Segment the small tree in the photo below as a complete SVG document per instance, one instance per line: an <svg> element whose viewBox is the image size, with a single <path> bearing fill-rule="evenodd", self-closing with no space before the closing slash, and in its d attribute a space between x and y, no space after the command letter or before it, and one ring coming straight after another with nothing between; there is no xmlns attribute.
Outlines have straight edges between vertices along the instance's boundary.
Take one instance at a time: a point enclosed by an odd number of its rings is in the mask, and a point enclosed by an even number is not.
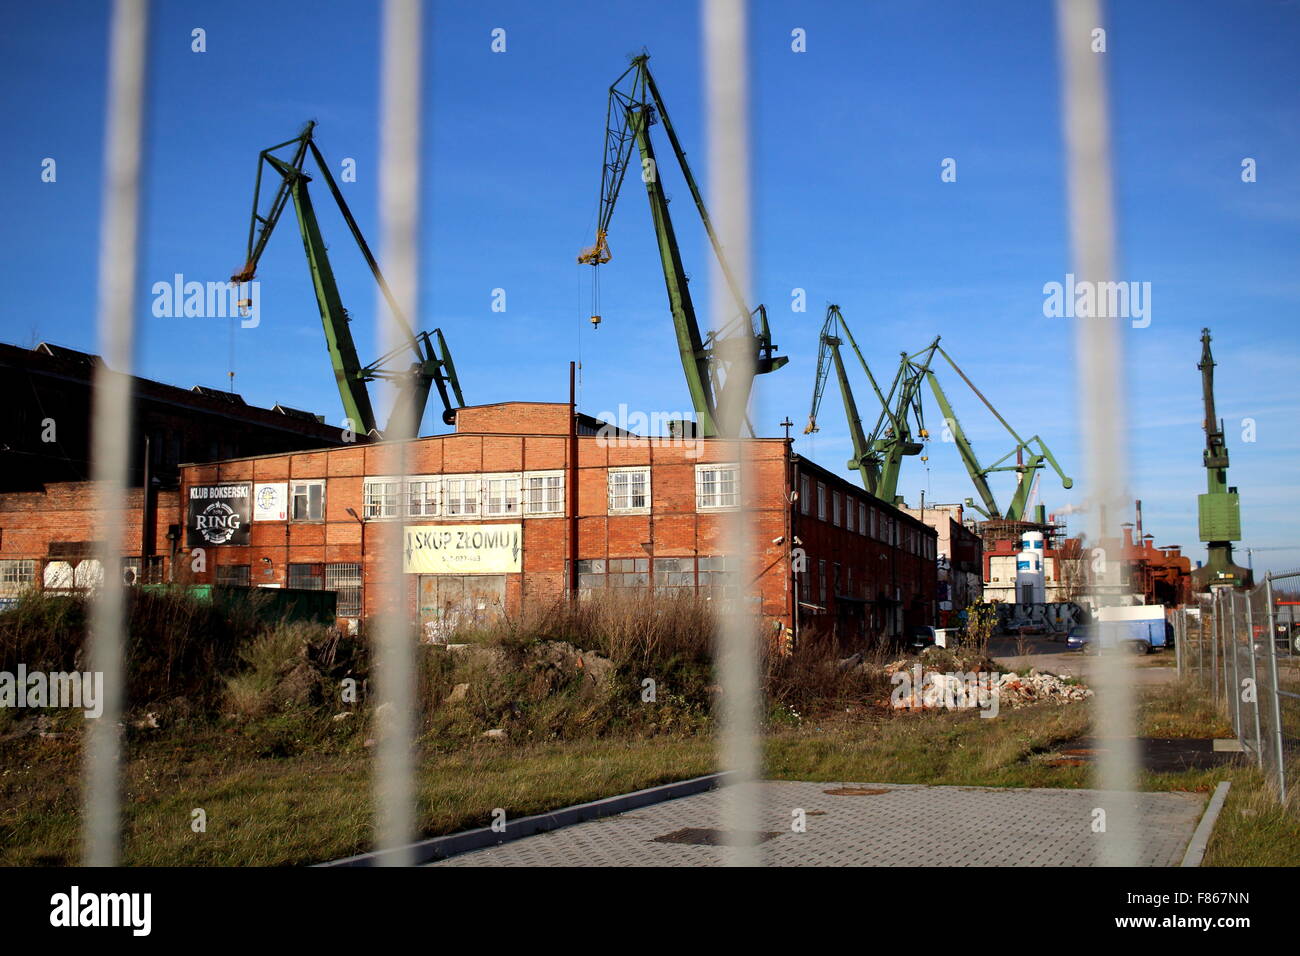
<svg viewBox="0 0 1300 956"><path fill-rule="evenodd" d="M962 643L967 647L977 651L983 656L987 656L990 639L998 623L997 610L992 604L980 602L967 607L965 613L965 630Z"/></svg>

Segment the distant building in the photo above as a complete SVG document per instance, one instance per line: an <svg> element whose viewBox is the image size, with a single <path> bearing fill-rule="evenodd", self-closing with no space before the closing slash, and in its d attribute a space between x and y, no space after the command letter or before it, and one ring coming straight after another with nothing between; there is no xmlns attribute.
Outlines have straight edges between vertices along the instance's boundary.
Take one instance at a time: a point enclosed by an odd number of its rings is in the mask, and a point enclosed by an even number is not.
<svg viewBox="0 0 1300 956"><path fill-rule="evenodd" d="M140 486L144 478L146 437L149 441L151 477L156 487L176 488L181 462L198 462L343 444L343 432L310 413L278 405L269 409L248 405L239 394L198 386L188 389L138 377L132 377L131 486ZM45 343L31 350L0 342L0 400L5 410L5 427L0 432L0 491L38 491L47 483L88 481L90 476L91 382L96 369L102 364L99 356Z"/></svg>
<svg viewBox="0 0 1300 956"><path fill-rule="evenodd" d="M946 626L964 609L983 599L983 544L980 536L966 526L963 504L927 504L923 507L902 509L937 532L938 621L941 626Z"/></svg>

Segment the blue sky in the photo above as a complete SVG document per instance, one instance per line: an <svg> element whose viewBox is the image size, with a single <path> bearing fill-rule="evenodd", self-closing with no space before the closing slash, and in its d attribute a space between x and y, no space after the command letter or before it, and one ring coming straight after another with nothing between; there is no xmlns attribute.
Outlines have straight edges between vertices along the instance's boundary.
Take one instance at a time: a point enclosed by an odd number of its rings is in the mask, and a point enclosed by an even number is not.
<svg viewBox="0 0 1300 956"><path fill-rule="evenodd" d="M766 302L787 367L760 381L755 419L768 435L783 417L806 422L824 305L838 302L878 375L890 376L900 350L916 351L936 335L1022 434L1041 433L1076 479L1084 474L1075 419L1072 319L1043 317L1043 285L1069 272L1054 23L1047 2L755 3L751 21L756 301ZM601 269L601 329L589 330L591 270L573 260L594 229L607 86L643 45L697 174L703 177L699 12L692 2L432 3L426 37L421 326L446 331L469 402L566 399L568 360L581 357L583 410L677 411L690 406L676 353L643 190L630 179L610 229L614 260ZM1300 479L1297 307L1300 303L1300 3L1268 0L1234 3L1148 0L1111 4L1108 32L1122 279L1152 283L1152 324L1126 331L1132 496L1143 498L1147 530L1199 557L1194 496L1202 490L1198 330L1214 329L1219 389L1248 545L1274 548L1300 541L1294 494ZM155 3L137 373L170 382L225 387L233 337L228 320L153 317L149 289L155 281L225 279L243 260L257 151L294 135L309 117L328 161L356 160L357 181L342 186L364 231L376 241L377 3ZM10 9L0 41L1 101L8 129L0 145L6 290L0 301L0 340L26 345L45 340L92 351L102 163L106 4L53 1ZM341 418L299 238L286 218L260 264L262 325L233 332L235 388L256 405L286 404ZM364 362L375 356L373 283L321 190L316 201ZM911 500L955 501L973 493L952 446L933 443L928 467L909 459L899 489ZM698 307L708 302L705 242L676 169L663 172ZM816 436L800 437L796 450L838 470L850 451L832 383ZM1006 451L996 424L948 377L958 412L985 461ZM1040 495L1050 510L1084 500L1044 475ZM1300 566L1300 550L1256 554L1255 568ZM939 181L943 158L957 159L957 182ZM1258 182L1241 182L1242 158L1257 160ZM791 52L790 31L807 31L807 53ZM490 32L506 29L507 52L491 53ZM41 182L43 158L57 160L57 182ZM193 28L206 29L207 52L191 52ZM807 312L791 311L793 289L807 290ZM491 311L495 288L506 290L506 312ZM1245 418L1255 420L1256 442L1242 442ZM854 382L868 418L865 379Z"/></svg>

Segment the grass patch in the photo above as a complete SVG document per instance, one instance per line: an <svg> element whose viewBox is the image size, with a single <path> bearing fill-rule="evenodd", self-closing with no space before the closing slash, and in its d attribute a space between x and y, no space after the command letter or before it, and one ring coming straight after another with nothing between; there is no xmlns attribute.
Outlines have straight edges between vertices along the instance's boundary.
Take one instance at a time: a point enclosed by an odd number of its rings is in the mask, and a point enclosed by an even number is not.
<svg viewBox="0 0 1300 956"><path fill-rule="evenodd" d="M123 862L127 865L277 866L323 862L372 848L371 756L369 750L323 741L284 758L260 755L259 742L238 735L214 733L196 738L151 741L135 748L126 768ZM418 819L422 835L431 836L486 826L495 808L503 808L510 819L711 772L714 764L712 739L661 737L634 742L612 738L519 745L483 741L452 753L424 752L419 762ZM32 742L0 771L0 863L7 865L74 865L80 860L80 746L74 743ZM206 833L192 831L194 809L206 811Z"/></svg>

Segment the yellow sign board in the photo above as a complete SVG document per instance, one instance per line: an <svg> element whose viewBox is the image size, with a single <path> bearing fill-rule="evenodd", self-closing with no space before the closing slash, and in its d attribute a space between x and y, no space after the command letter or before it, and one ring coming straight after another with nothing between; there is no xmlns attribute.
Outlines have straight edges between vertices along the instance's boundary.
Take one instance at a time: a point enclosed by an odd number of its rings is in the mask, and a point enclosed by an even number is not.
<svg viewBox="0 0 1300 956"><path fill-rule="evenodd" d="M422 574L492 574L517 573L521 572L522 524L419 526L408 526L403 530L404 572Z"/></svg>

